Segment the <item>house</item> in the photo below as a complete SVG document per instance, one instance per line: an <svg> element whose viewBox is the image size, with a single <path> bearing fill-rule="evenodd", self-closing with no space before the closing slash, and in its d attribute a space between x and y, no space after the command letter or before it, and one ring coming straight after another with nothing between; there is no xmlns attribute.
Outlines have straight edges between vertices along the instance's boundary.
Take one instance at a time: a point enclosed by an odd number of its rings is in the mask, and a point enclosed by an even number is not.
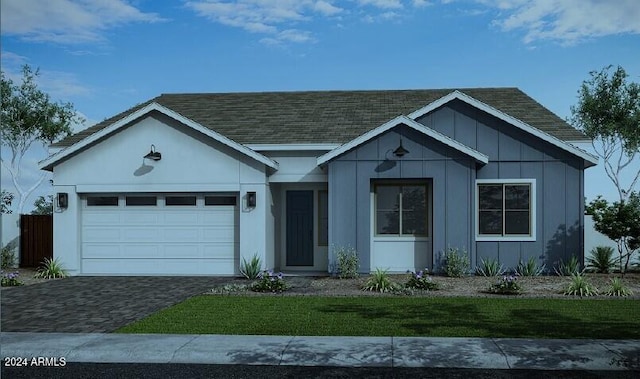
<svg viewBox="0 0 640 379"><path fill-rule="evenodd" d="M507 268L531 257L548 266L572 256L583 257L584 170L598 163L596 158L571 144L586 137L517 88L476 88L468 89L191 94L163 94L52 145L50 156L39 164L41 169L52 171L55 196L54 231L54 254L73 275L235 275L242 258L261 257L264 267L293 272L327 272L334 264L334 247L349 246L357 249L363 274L379 268L400 272L425 268L439 270L441 253L450 246L466 250L473 267L484 258L496 258Z"/></svg>

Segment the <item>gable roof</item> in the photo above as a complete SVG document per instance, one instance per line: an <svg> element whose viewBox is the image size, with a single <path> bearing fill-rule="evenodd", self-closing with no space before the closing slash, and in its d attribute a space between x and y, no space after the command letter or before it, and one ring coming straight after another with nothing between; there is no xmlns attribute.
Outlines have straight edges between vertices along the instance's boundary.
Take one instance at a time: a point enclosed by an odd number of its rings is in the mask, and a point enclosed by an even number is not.
<svg viewBox="0 0 640 379"><path fill-rule="evenodd" d="M71 156L88 146L102 139L133 122L155 111L161 113L202 133L221 143L274 169L278 169L278 164L269 158L216 132L180 115L172 110L154 102L152 102L140 107L114 122L96 130L82 139L50 156L39 163L40 169L51 170L55 164L70 156Z"/></svg>
<svg viewBox="0 0 640 379"><path fill-rule="evenodd" d="M399 116L384 124L325 154L321 156L317 159L317 164L322 165L342 154L374 138L398 125L403 124L436 140L475 159L479 163L488 164L488 156L473 149L437 131L417 122L412 119L405 116Z"/></svg>
<svg viewBox="0 0 640 379"><path fill-rule="evenodd" d="M180 115L241 144L344 144L401 114L407 115L451 93L456 89L430 89L426 90L334 91L184 94L164 94L110 118L52 145L54 147L66 147L74 144L153 102L170 109ZM588 140L586 136L517 88L467 88L460 91L510 116L563 141L573 141Z"/></svg>

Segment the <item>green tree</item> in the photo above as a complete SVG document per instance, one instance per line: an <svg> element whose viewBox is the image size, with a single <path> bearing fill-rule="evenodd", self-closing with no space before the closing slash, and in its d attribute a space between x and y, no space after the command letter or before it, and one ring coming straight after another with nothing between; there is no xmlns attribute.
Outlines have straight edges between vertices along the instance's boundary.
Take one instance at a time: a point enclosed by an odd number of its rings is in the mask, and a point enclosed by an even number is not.
<svg viewBox="0 0 640 379"><path fill-rule="evenodd" d="M11 209L10 209L14 196L12 193L5 190L1 190L0 199L0 213L7 214L13 213Z"/></svg>
<svg viewBox="0 0 640 379"><path fill-rule="evenodd" d="M22 80L21 84L16 84L2 72L0 97L1 103L1 115L0 138L2 145L7 147L11 155L8 161L3 155L1 159L3 166L9 171L14 186L17 192L17 211L22 213L27 197L45 180L46 172L42 174L35 184L28 188L21 182L22 166L22 160L26 152L35 142L39 142L46 146L63 137L70 135L72 130L70 125L75 122L82 123L83 121L77 114L72 104L51 101L49 95L37 88L36 80L39 74L38 70L33 70L29 65L24 65L22 69Z"/></svg>
<svg viewBox="0 0 640 379"><path fill-rule="evenodd" d="M620 200L625 200L633 190L640 176L640 170L632 175L631 182L626 185L621 182L621 172L631 164L640 152L640 84L627 81L628 75L622 67L618 66L615 71L611 72L612 66L608 66L599 71L590 72L591 78L583 82L578 93L578 104L571 107L572 115L571 121L573 125L581 130L592 139L592 144L599 157L603 159L606 173L617 189Z"/></svg>
<svg viewBox="0 0 640 379"><path fill-rule="evenodd" d="M640 247L640 194L636 192L629 193L628 200L622 200L614 202L610 204L600 196L591 202L588 208L589 213L592 214L595 224L595 229L617 243L619 258L620 268L622 275L626 272L629 262L633 255L639 251Z"/></svg>
<svg viewBox="0 0 640 379"><path fill-rule="evenodd" d="M34 215L49 215L53 214L53 195L48 195L46 199L44 196L39 196L34 203L34 209L31 214Z"/></svg>

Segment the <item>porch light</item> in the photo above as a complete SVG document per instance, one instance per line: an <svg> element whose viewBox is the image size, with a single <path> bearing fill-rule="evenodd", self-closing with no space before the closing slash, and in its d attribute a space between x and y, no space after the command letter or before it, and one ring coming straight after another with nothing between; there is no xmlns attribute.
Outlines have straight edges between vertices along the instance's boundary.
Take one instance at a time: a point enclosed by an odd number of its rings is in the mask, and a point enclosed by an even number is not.
<svg viewBox="0 0 640 379"><path fill-rule="evenodd" d="M155 148L155 144L154 146L152 143L150 152L143 157L143 159L150 159L154 161L158 161L161 160L161 153L156 151Z"/></svg>
<svg viewBox="0 0 640 379"><path fill-rule="evenodd" d="M406 154L410 152L404 148L402 144L402 139L400 139L400 143L399 147L394 150L393 153L395 156L400 158L404 156Z"/></svg>

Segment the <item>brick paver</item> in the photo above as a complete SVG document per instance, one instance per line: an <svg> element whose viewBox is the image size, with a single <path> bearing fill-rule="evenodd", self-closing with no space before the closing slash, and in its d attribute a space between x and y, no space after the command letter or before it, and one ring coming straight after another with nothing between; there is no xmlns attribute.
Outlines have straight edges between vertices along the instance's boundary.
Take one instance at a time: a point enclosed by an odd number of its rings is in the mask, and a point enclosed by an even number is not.
<svg viewBox="0 0 640 379"><path fill-rule="evenodd" d="M182 301L194 295L206 292L218 284L229 280L229 278L205 277L73 277L26 286L4 289L0 292L1 304L1 321L0 330L4 332L112 332L118 328Z"/></svg>

